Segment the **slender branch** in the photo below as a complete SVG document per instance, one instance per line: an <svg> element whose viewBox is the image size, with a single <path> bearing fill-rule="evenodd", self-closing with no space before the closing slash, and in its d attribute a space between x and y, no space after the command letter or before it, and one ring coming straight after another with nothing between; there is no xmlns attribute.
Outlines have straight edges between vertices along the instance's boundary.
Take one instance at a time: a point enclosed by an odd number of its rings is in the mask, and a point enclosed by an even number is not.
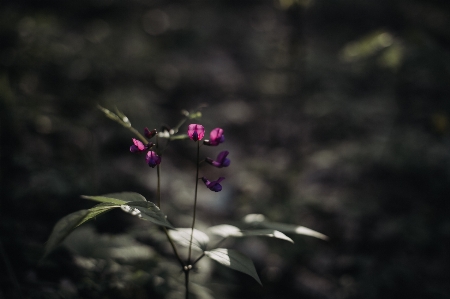
<svg viewBox="0 0 450 299"><path fill-rule="evenodd" d="M168 240L171 245L177 259L182 268L183 269L184 269L185 265L182 260L179 254L173 241L168 233L168 231L166 227L163 227L165 233Z"/></svg>
<svg viewBox="0 0 450 299"><path fill-rule="evenodd" d="M191 259L192 240L193 240L194 229L196 217L197 194L199 177L199 157L200 147L200 143L201 142L197 141L197 151L196 170L195 190L194 206L193 215L192 229L190 241L189 245L188 260L188 264L190 263Z"/></svg>
<svg viewBox="0 0 450 299"><path fill-rule="evenodd" d="M157 205L160 209L161 207L161 198L160 183L160 179L159 181L160 175L160 164L158 164L157 167L157 174L158 178L157 185Z"/></svg>
<svg viewBox="0 0 450 299"><path fill-rule="evenodd" d="M175 255L182 268L185 266L178 252L174 243L170 236L166 227L163 227L163 229L169 242L171 245ZM161 203L160 180L161 182L160 168L160 164L158 164L157 167L157 205L159 209L160 207ZM156 136L156 146L157 150L159 146L159 138L157 134Z"/></svg>
<svg viewBox="0 0 450 299"><path fill-rule="evenodd" d="M142 141L146 144L148 144L148 140L138 131L133 127L129 127L128 129L132 132Z"/></svg>
<svg viewBox="0 0 450 299"><path fill-rule="evenodd" d="M205 255L204 251L195 261L191 263L192 267L202 259ZM223 242L228 238L226 237L224 238L223 238L213 246L211 247L216 248Z"/></svg>
<svg viewBox="0 0 450 299"><path fill-rule="evenodd" d="M184 270L185 276L185 299L188 299L189 297L189 270L191 269L186 269Z"/></svg>
<svg viewBox="0 0 450 299"><path fill-rule="evenodd" d="M161 191L160 184L161 178L160 174L161 170L160 164L158 164L157 167L157 205L160 209L161 207ZM157 133L156 138L156 150L158 153L159 145L159 137ZM159 152L160 156L162 155Z"/></svg>
<svg viewBox="0 0 450 299"><path fill-rule="evenodd" d="M178 132L179 128L186 122L189 117L187 116L185 117L173 128L174 132L174 134Z"/></svg>
<svg viewBox="0 0 450 299"><path fill-rule="evenodd" d="M205 255L205 253L202 253L193 263L192 261L192 266L193 266L201 260Z"/></svg>

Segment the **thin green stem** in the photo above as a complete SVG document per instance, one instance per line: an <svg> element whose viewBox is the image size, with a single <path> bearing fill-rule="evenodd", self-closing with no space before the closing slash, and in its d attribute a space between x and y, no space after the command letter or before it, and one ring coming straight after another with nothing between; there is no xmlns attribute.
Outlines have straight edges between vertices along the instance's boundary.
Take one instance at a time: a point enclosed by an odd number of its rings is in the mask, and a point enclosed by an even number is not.
<svg viewBox="0 0 450 299"><path fill-rule="evenodd" d="M185 265L182 260L179 254L173 241L168 233L168 231L166 227L163 227L165 233L168 240L171 245L177 259L179 263L182 268L183 269L184 269Z"/></svg>
<svg viewBox="0 0 450 299"><path fill-rule="evenodd" d="M157 167L157 205L160 209L161 207L161 190L160 186L161 176L160 177L161 169L160 164L158 164ZM156 148L157 152L159 148L159 137L160 136L156 135Z"/></svg>
<svg viewBox="0 0 450 299"><path fill-rule="evenodd" d="M160 166L158 163L157 168L157 174L158 178L157 185L157 205L160 209L161 207L161 200L160 183Z"/></svg>
<svg viewBox="0 0 450 299"><path fill-rule="evenodd" d="M169 242L171 245L175 255L182 268L185 266L178 252L174 243L170 236L166 227L163 227L163 229ZM157 205L160 209L161 203L161 192L160 183L161 179L160 170L160 164L158 164L157 167ZM159 138L157 134L156 136L156 149L158 149L159 145Z"/></svg>
<svg viewBox="0 0 450 299"><path fill-rule="evenodd" d="M192 261L192 266L193 266L202 259L205 255L205 253L202 253L193 263Z"/></svg>
<svg viewBox="0 0 450 299"><path fill-rule="evenodd" d="M136 135L140 140L146 144L148 144L148 140L138 131L133 127L128 127L128 129Z"/></svg>
<svg viewBox="0 0 450 299"><path fill-rule="evenodd" d="M187 121L188 117L183 118L173 129L174 131L174 134L178 132L180 127Z"/></svg>
<svg viewBox="0 0 450 299"><path fill-rule="evenodd" d="M188 299L189 297L189 269L185 269L184 271L185 275L185 299Z"/></svg>
<svg viewBox="0 0 450 299"><path fill-rule="evenodd" d="M191 236L189 244L188 260L188 264L190 264L191 258L192 241L193 239L194 229L196 217L197 194L199 177L199 157L200 147L200 143L201 142L197 141L197 151L196 168L195 187L195 192L194 205L193 214L192 229Z"/></svg>
<svg viewBox="0 0 450 299"><path fill-rule="evenodd" d="M195 261L191 263L192 267L202 259L205 255L205 253L202 253ZM214 248L216 248L223 242L228 238L223 238L212 247Z"/></svg>

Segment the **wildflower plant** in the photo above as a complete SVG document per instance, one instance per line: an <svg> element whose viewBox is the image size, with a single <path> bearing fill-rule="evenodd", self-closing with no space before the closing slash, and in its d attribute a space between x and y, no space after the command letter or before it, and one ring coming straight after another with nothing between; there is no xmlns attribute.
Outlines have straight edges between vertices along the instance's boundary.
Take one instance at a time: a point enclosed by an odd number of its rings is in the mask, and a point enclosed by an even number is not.
<svg viewBox="0 0 450 299"><path fill-rule="evenodd" d="M248 214L243 220L243 225L251 228L245 230L238 227L226 224L209 227L206 233L195 228L197 207L197 198L199 182L211 191L219 192L226 188L225 177L220 177L215 180L210 180L204 176L200 176L200 165L204 162L218 168L230 167L231 162L228 157L230 153L226 150L220 151L215 160L208 157L201 159L201 146L220 146L225 140L224 130L220 128L215 128L210 132L208 140L203 140L205 135L205 129L203 125L196 123L188 124L187 134L180 133L180 129L188 120L197 122L202 113L194 110L193 112L183 111L183 119L172 129L165 127L159 133L156 129L150 130L145 127L143 135L132 126L128 118L118 110L114 112L100 106L98 108L109 118L115 121L131 131L135 135L128 151L137 155L145 153L145 160L149 167L156 168L157 176L156 202L148 201L144 196L134 192L126 192L101 195L83 195L82 198L98 202L94 207L72 213L64 217L57 222L46 244L43 258L47 257L75 228L113 209L118 209L137 217L142 220L149 221L160 227L165 234L181 270L184 274L185 298L189 298L190 274L200 260L207 257L227 267L247 274L254 278L258 283L262 284L252 261L247 257L238 251L220 246L226 238L240 238L250 236L259 236L275 238L293 243L292 239L284 233L307 235L325 240L327 236L302 226L267 221L264 215L258 214ZM168 219L161 209L161 177L160 173L164 151L172 140L188 140L195 142L196 154L196 166L194 196L192 211L192 225L188 228L176 228ZM187 247L187 258L183 259L180 253L181 247ZM218 242L211 242L210 235L217 237ZM173 216L169 219L178 219ZM160 141L166 139L165 143Z"/></svg>

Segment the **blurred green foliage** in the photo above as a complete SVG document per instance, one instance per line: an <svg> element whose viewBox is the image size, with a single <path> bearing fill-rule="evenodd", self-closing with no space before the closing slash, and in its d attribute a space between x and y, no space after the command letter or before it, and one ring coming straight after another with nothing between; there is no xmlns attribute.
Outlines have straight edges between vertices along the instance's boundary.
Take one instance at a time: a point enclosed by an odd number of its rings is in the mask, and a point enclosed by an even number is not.
<svg viewBox="0 0 450 299"><path fill-rule="evenodd" d="M93 206L79 195L131 191L145 195L150 200L156 194L155 174L140 157L129 153L131 133L104 116L96 107L120 108L136 128L174 126L182 117L179 111L207 103L201 122L208 130L223 126L232 164L225 172L224 190L212 198L207 191L199 193L199 228L238 221L248 213L262 213L275 222L285 222L306 226L330 236L328 242L302 236L292 236L295 245L270 239L233 240L231 244L254 260L264 288L248 277L205 262L195 277L194 291L198 298L280 298L281 293L286 298L450 298L449 274L450 228L449 213L450 175L449 126L450 104L450 5L447 1L403 0L360 1L350 0L184 1L134 0L52 1L8 0L0 2L0 279L0 298L179 298L182 279L163 234L150 224L115 210L76 230L66 243L38 265L52 227L64 215ZM192 180L194 151L186 142L174 141L164 158L162 170L163 209L167 215L185 215L173 225L188 227L193 197ZM214 151L206 148L205 155L216 156ZM215 170L204 168L205 173L215 175Z"/></svg>

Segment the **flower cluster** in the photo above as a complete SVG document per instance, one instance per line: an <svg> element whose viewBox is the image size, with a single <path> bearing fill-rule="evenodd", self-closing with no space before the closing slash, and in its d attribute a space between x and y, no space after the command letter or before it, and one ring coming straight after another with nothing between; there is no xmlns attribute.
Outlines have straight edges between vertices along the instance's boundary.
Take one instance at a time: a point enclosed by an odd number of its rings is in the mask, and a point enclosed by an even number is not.
<svg viewBox="0 0 450 299"><path fill-rule="evenodd" d="M139 140L132 138L133 143L130 147L130 152L135 153L143 152L147 151L146 157L146 161L149 166L153 168L161 163L161 156L157 154L157 152L151 150L154 144L150 142L146 144ZM215 128L210 133L209 140L204 140L202 144L209 146L217 146L225 141L224 130L221 128ZM230 165L230 161L227 157L229 152L225 150L220 152L215 160L208 157L205 158L205 162L215 167L220 168L227 167ZM190 124L188 127L188 135L191 140L198 142L204 138L205 134L205 130L203 126L199 124ZM205 183L206 187L213 191L218 192L222 190L222 186L219 183L226 178L220 177L215 181L210 181L204 177L200 178ZM148 128L144 128L144 133L145 137L150 138L154 137L157 133L156 129L150 131Z"/></svg>
<svg viewBox="0 0 450 299"><path fill-rule="evenodd" d="M155 145L151 142L147 144L145 144L142 142L132 137L133 143L134 144L130 146L130 152L135 153L141 152L148 151L146 157L146 161L149 166L153 168L161 163L161 157L157 155L158 154L154 151L149 150ZM149 131L148 128L144 128L144 133L147 138L151 138L157 134L156 130Z"/></svg>
<svg viewBox="0 0 450 299"><path fill-rule="evenodd" d="M225 141L225 137L223 133L223 129L219 128L214 128L210 133L210 140L204 140L202 144L209 146L217 146ZM218 168L227 167L230 165L230 161L227 157L229 152L225 150L219 153L215 161L208 157L204 159L208 163ZM205 134L205 130L203 126L198 124L190 124L188 130L188 135L190 139L196 142L202 140ZM205 183L206 187L213 191L218 192L222 190L222 186L219 183L226 178L220 177L217 181L210 181L204 177L201 177L202 181Z"/></svg>

